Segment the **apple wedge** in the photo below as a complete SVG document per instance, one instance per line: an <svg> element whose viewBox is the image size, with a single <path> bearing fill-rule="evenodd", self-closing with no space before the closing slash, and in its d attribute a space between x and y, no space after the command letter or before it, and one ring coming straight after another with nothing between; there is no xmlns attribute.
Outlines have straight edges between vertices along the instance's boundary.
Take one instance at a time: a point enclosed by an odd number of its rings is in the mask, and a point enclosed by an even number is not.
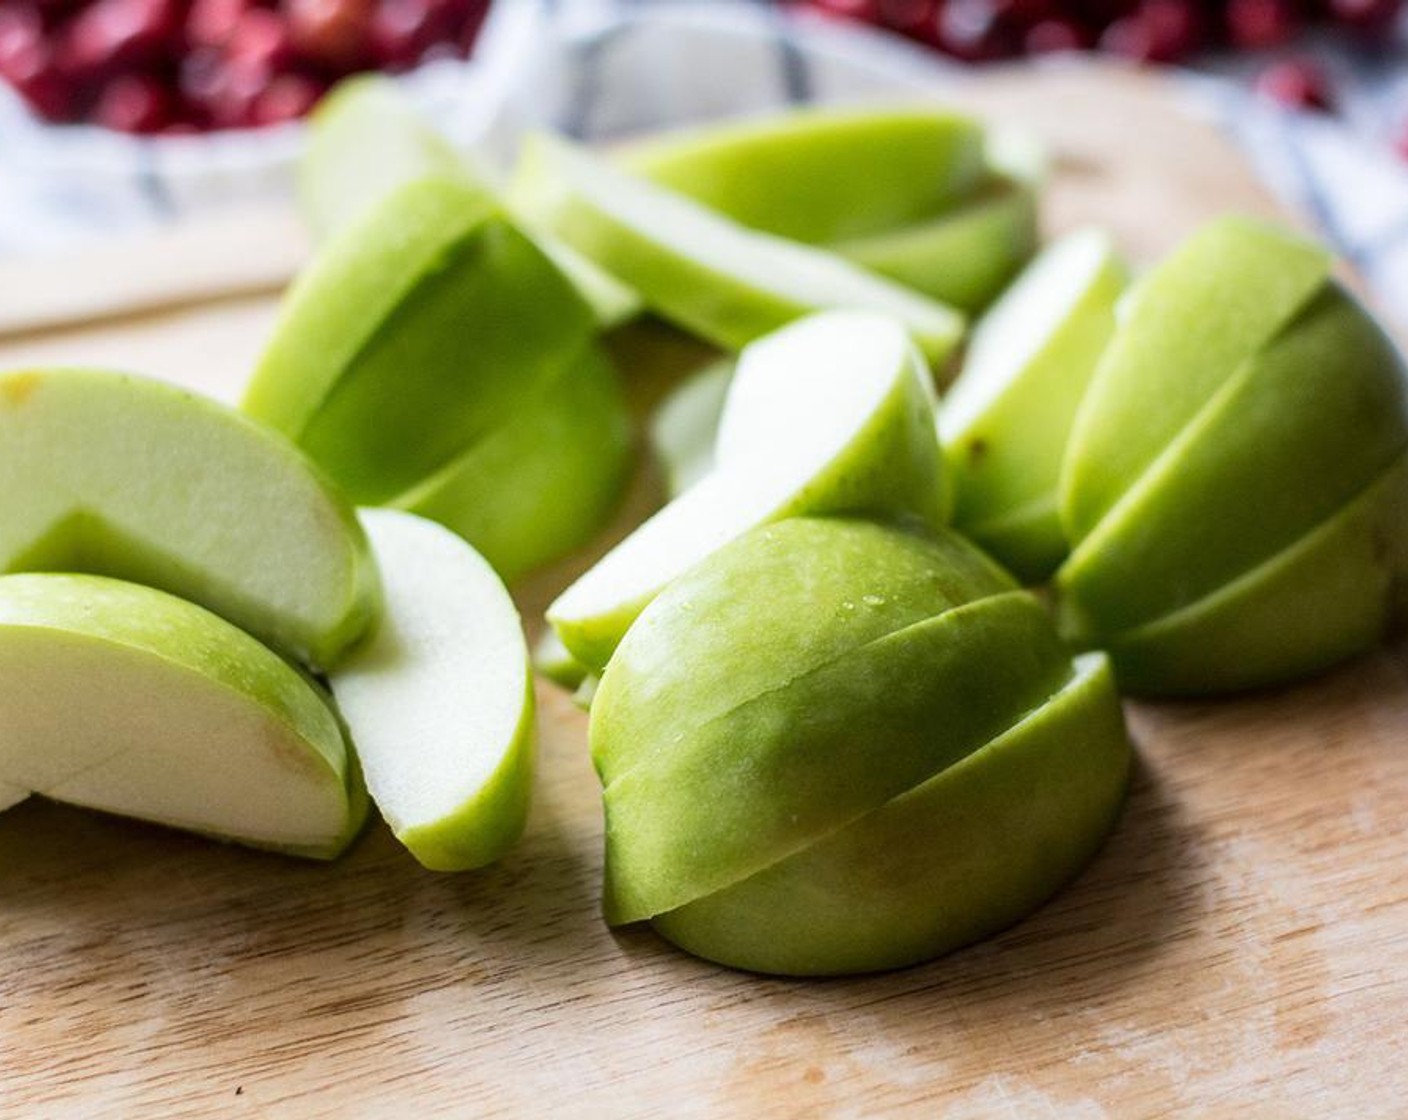
<svg viewBox="0 0 1408 1120"><path fill-rule="evenodd" d="M864 973L901 967L941 955L1004 928L1041 905L1089 862L1112 828L1124 798L1131 753L1112 672L1103 654L1078 657L1074 674L1059 691L981 747L840 830L745 879L651 920L655 930L687 951L732 967L765 973L808 976Z"/></svg>
<svg viewBox="0 0 1408 1120"><path fill-rule="evenodd" d="M481 195L457 182L425 178L398 189L333 238L293 286L245 398L244 410L293 439L359 503L377 504L394 499L452 461L543 387L564 365L576 359L596 329L590 311L549 260Z"/></svg>
<svg viewBox="0 0 1408 1120"><path fill-rule="evenodd" d="M407 183L430 177L457 181L491 203L497 194L492 173L468 152L460 152L426 120L394 81L382 75L360 74L345 80L321 101L309 121L308 142L298 164L299 199L305 220L320 237L327 237L357 220L387 196ZM554 237L533 232L535 242L573 284L605 328L635 316L642 306L635 294Z"/></svg>
<svg viewBox="0 0 1408 1120"><path fill-rule="evenodd" d="M1206 225L1131 289L1121 328L1098 372L1072 434L1062 482L1062 518L1073 541L1082 540L1215 394L1229 376L1268 342L1320 291L1330 274L1331 258L1324 249L1272 226L1239 218L1225 218Z"/></svg>
<svg viewBox="0 0 1408 1120"><path fill-rule="evenodd" d="M868 312L826 312L806 319L753 344L742 354L725 409L714 470L652 517L559 596L547 611L549 620L573 655L598 672L641 610L674 578L752 526L804 513L862 512L878 516L912 517L937 525L943 518L941 466L933 426L933 392L922 360L900 323Z"/></svg>
<svg viewBox="0 0 1408 1120"><path fill-rule="evenodd" d="M535 671L562 688L572 692L580 687L590 674L586 667L575 658L552 629L548 627L533 648L531 661Z"/></svg>
<svg viewBox="0 0 1408 1120"><path fill-rule="evenodd" d="M970 315L979 313L994 300L1036 252L1039 241L1037 195L1033 184L1002 178L937 215L894 229L835 243L830 248L853 263Z"/></svg>
<svg viewBox="0 0 1408 1120"><path fill-rule="evenodd" d="M379 629L332 674L331 684L374 801L396 836L419 862L432 870L463 870L482 866L500 857L522 833L530 800L534 759L534 704L528 655L518 613L495 571L458 537L434 523L401 511L362 510L362 517L384 575L386 607Z"/></svg>
<svg viewBox="0 0 1408 1120"><path fill-rule="evenodd" d="M212 613L160 590L99 576L33 573L0 576L0 772L5 783L53 799L286 853L324 859L336 857L357 833L365 817L366 801L356 768L349 760L338 720L315 687L271 650Z"/></svg>
<svg viewBox="0 0 1408 1120"><path fill-rule="evenodd" d="M626 147L618 160L626 168L752 228L797 241L819 244L886 230L927 218L969 194L985 177L982 130L972 119L929 104L810 108L676 132Z"/></svg>
<svg viewBox="0 0 1408 1120"><path fill-rule="evenodd" d="M808 313L831 308L861 309L884 313L904 322L928 360L936 366L947 358L963 335L963 317L951 308L860 269L827 252L750 229L676 193L618 169L561 140L538 134L526 143L514 189L518 205L587 257L638 292L648 306L669 320L731 351Z"/></svg>
<svg viewBox="0 0 1408 1120"><path fill-rule="evenodd" d="M668 495L676 497L710 472L714 463L714 444L734 369L734 361L721 360L693 373L678 385L657 408L650 421L648 431L650 445L663 468Z"/></svg>
<svg viewBox="0 0 1408 1120"><path fill-rule="evenodd" d="M634 439L627 408L615 370L595 344L589 343L529 400L449 465L386 504L438 521L462 536L508 581L583 546L602 528L619 501L634 461Z"/></svg>
<svg viewBox="0 0 1408 1120"><path fill-rule="evenodd" d="M307 142L297 166L297 183L301 214L319 237L326 237L357 220L389 194L409 182L428 177L455 179L482 192L487 201L493 195L486 176L429 124L394 82L381 75L359 74L340 83L320 101L307 122Z"/></svg>
<svg viewBox="0 0 1408 1120"><path fill-rule="evenodd" d="M329 666L361 635L379 607L376 571L360 527L346 502L295 448L275 434L216 402L163 383L110 372L44 369L0 374L0 571L49 570L90 572L145 583L199 603L283 652L318 666Z"/></svg>
<svg viewBox="0 0 1408 1120"><path fill-rule="evenodd" d="M1059 565L1067 550L1058 510L1060 471L1071 426L1097 364L1115 330L1115 307L1125 288L1127 272L1107 234L1090 228L1067 236L1046 248L979 322L973 332L961 373L941 403L937 425L956 493L954 524L1027 583L1041 582Z"/></svg>

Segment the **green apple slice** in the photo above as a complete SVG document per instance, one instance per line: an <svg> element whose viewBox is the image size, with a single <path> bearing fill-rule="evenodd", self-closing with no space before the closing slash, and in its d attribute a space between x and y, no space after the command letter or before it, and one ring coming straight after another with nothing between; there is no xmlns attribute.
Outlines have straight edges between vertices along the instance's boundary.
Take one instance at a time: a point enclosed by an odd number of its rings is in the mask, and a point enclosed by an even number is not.
<svg viewBox="0 0 1408 1120"><path fill-rule="evenodd" d="M605 787L607 873L605 907L608 922L622 924L654 917L738 882L818 841L967 756L1051 695L1070 674L1069 661L1043 608L1027 593L1009 592L963 605L875 640L656 748ZM883 744L883 764L876 759L877 744Z"/></svg>
<svg viewBox="0 0 1408 1120"><path fill-rule="evenodd" d="M748 878L653 919L654 928L687 951L735 968L792 975L836 975L896 968L945 953L1001 929L1034 910L1087 863L1111 829L1122 802L1130 764L1130 750L1112 673L1103 655L1079 657L1074 676L1044 704L975 751L835 833Z"/></svg>
<svg viewBox="0 0 1408 1120"><path fill-rule="evenodd" d="M693 373L678 385L657 408L649 423L648 435L651 446L664 470L667 492L672 497L676 497L710 472L714 464L714 445L734 369L733 360L721 360Z"/></svg>
<svg viewBox="0 0 1408 1120"><path fill-rule="evenodd" d="M458 537L431 522L399 511L365 510L361 513L385 577L386 609L379 629L332 674L332 687L366 777L371 796L399 840L426 868L458 871L482 866L500 857L523 831L531 792L534 752L533 693L527 651L518 613L495 571Z"/></svg>
<svg viewBox="0 0 1408 1120"><path fill-rule="evenodd" d="M296 171L301 212L319 237L326 237L357 220L388 195L406 183L429 176L457 180L491 198L487 177L430 125L393 81L379 74L358 74L338 84L318 105L308 121L307 141Z"/></svg>
<svg viewBox="0 0 1408 1120"><path fill-rule="evenodd" d="M984 178L983 133L974 120L932 105L810 108L674 133L628 147L620 156L623 166L749 227L801 242L824 243L885 230L927 217L969 194Z"/></svg>
<svg viewBox="0 0 1408 1120"><path fill-rule="evenodd" d="M293 287L244 401L247 412L291 437L361 504L390 501L445 466L529 398L580 351L595 330L591 313L570 285L534 245L474 191L455 181L426 179L398 189L334 238Z"/></svg>
<svg viewBox="0 0 1408 1120"><path fill-rule="evenodd" d="M299 198L305 219L320 237L327 237L358 220L390 194L411 181L431 177L457 181L489 203L494 199L493 175L469 153L460 152L425 119L394 81L382 75L358 74L342 82L318 106L309 122L308 141L298 165ZM622 322L640 311L639 297L580 255L551 236L533 233L539 248L559 267L594 311L602 327Z"/></svg>
<svg viewBox="0 0 1408 1120"><path fill-rule="evenodd" d="M1071 426L1097 364L1115 329L1115 309L1128 276L1108 234L1089 228L1066 236L1044 250L974 329L962 371L941 405L938 426L957 494L953 523L1026 581L1040 582L1059 564L1067 549L1056 509L1061 466ZM1013 542L1019 516L1030 522L1021 550L1000 547ZM996 534L984 529L996 522Z"/></svg>
<svg viewBox="0 0 1408 1120"><path fill-rule="evenodd" d="M541 135L530 138L520 168L519 202L541 218L558 236L639 293L653 311L731 351L812 311L842 307L883 312L904 322L931 363L940 364L963 336L963 317L950 308L862 270L827 252L749 229L678 194L617 169L560 140Z"/></svg>
<svg viewBox="0 0 1408 1120"><path fill-rule="evenodd" d="M1376 323L1339 286L1330 283L1289 325L1237 371L1080 544L1058 574L1057 583L1071 621L1084 620L1070 635L1080 641L1140 626L1193 603L1281 551L1338 510L1386 470L1408 446L1404 366L1395 349Z"/></svg>
<svg viewBox="0 0 1408 1120"><path fill-rule="evenodd" d="M932 217L906 226L832 244L832 250L862 267L966 313L975 314L986 308L1018 273L1038 248L1038 215L1036 189L1031 185L1013 180L999 180L980 193Z"/></svg>
<svg viewBox="0 0 1408 1120"><path fill-rule="evenodd" d="M0 578L0 767L5 783L52 799L284 852L327 860L339 854L360 829L367 807L356 769L349 761L338 720L315 688L281 658L242 631L198 606L155 589L98 576L61 574L20 574Z"/></svg>
<svg viewBox="0 0 1408 1120"><path fill-rule="evenodd" d="M589 676L589 670L576 659L561 641L556 632L549 628L543 633L534 647L531 660L535 671L561 687L570 691L578 689Z"/></svg>
<svg viewBox="0 0 1408 1120"><path fill-rule="evenodd" d="M170 385L116 373L49 369L0 374L0 571L57 570L92 572L148 584L199 603L293 657L321 666L331 665L366 628L378 607L377 572L350 506L288 442L224 406Z"/></svg>
<svg viewBox="0 0 1408 1120"><path fill-rule="evenodd" d="M1229 377L1276 335L1322 288L1330 273L1330 256L1321 248L1268 225L1229 217L1206 226L1132 289L1118 332L1092 384L1073 431L1062 483L1063 519L1072 542L1081 541L1219 391Z"/></svg>
<svg viewBox="0 0 1408 1120"><path fill-rule="evenodd" d="M549 620L573 654L591 668L601 670L634 618L666 584L715 550L755 525L803 513L865 512L881 516L911 515L937 525L942 519L941 468L932 426L932 388L922 361L899 322L866 312L830 312L806 319L749 347L740 358L721 430L719 463L714 471L662 509L572 585L548 609Z"/></svg>
<svg viewBox="0 0 1408 1120"><path fill-rule="evenodd" d="M1307 677L1371 646L1383 636L1400 604L1408 558L1408 456L1403 457L1350 504L1280 553L1197 602L1140 627L1101 639L1114 661L1123 687L1136 694L1174 696L1243 690Z"/></svg>
<svg viewBox="0 0 1408 1120"><path fill-rule="evenodd" d="M597 346L591 343L505 422L448 465L388 504L439 521L463 537L508 581L587 543L602 527L622 495L633 461L633 435L626 405L615 371Z"/></svg>

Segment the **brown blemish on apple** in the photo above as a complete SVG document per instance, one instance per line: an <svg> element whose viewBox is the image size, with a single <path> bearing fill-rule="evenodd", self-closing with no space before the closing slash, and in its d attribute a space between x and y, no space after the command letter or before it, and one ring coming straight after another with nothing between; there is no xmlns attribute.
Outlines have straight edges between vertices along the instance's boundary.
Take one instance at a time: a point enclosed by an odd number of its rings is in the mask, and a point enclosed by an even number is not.
<svg viewBox="0 0 1408 1120"><path fill-rule="evenodd" d="M969 462L974 465L980 463L986 456L988 449L988 445L986 440L981 438L976 438L969 443L967 450Z"/></svg>
<svg viewBox="0 0 1408 1120"><path fill-rule="evenodd" d="M0 398L5 406L18 408L24 404L38 387L41 376L36 372L23 373L13 374L0 381Z"/></svg>

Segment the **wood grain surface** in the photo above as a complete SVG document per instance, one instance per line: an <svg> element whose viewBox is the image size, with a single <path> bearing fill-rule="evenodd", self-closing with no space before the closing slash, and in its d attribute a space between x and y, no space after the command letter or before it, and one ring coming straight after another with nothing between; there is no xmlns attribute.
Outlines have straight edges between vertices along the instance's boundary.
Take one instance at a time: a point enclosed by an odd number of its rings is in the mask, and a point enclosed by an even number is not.
<svg viewBox="0 0 1408 1120"><path fill-rule="evenodd" d="M1318 1117L1408 1116L1408 653L1396 648L1300 687L1227 702L1128 706L1141 761L1120 829L1084 876L1040 912L997 938L934 963L885 976L821 982L780 981L731 972L682 955L642 928L612 934L597 916L602 840L598 790L585 753L585 721L551 685L541 684L541 768L527 836L498 867L448 876L421 871L378 824L336 865L310 865L44 803L28 802L0 817L0 1116L298 1117L575 1116ZM1105 223L1146 259L1216 212L1274 210L1240 159L1152 80L1106 70L987 77L957 90L954 98L1042 133L1059 156L1049 227ZM40 361L91 362L145 370L234 398L270 325L273 288L290 259L288 215L242 218L243 261L222 260L183 233L151 245L168 277L194 251L194 300L166 282L122 286L142 265L73 260L63 300L0 319L0 367ZM531 627L551 592L587 561L583 556L518 590ZM638 482L617 531L654 500L648 472ZM0 268L0 306L25 273Z"/></svg>

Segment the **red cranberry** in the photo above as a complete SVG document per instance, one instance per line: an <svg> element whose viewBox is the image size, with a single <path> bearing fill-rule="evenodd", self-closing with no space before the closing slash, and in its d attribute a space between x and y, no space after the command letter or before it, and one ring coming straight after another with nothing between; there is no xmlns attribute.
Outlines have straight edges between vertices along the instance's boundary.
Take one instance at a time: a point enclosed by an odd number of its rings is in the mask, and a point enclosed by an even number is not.
<svg viewBox="0 0 1408 1120"><path fill-rule="evenodd" d="M1397 22L1403 8L1402 0L1326 0L1326 6L1331 19L1338 24L1366 34L1385 33L1391 30Z"/></svg>
<svg viewBox="0 0 1408 1120"><path fill-rule="evenodd" d="M192 47L223 48L232 38L239 23L249 9L254 6L255 0L192 0L185 24L185 35L187 44Z"/></svg>
<svg viewBox="0 0 1408 1120"><path fill-rule="evenodd" d="M882 0L814 0L814 6L824 13L858 20L877 21L881 18Z"/></svg>
<svg viewBox="0 0 1408 1120"><path fill-rule="evenodd" d="M305 75L290 73L277 76L254 101L251 112L252 123L259 126L272 125L302 118L311 110L325 91L323 84Z"/></svg>
<svg viewBox="0 0 1408 1120"><path fill-rule="evenodd" d="M177 120L163 127L160 131L162 135L175 136L192 136L201 134L202 130L198 124L191 120Z"/></svg>
<svg viewBox="0 0 1408 1120"><path fill-rule="evenodd" d="M98 0L78 13L63 29L57 53L59 64L69 73L85 76L99 76L146 64L159 59L178 36L181 23L176 0Z"/></svg>
<svg viewBox="0 0 1408 1120"><path fill-rule="evenodd" d="M230 60L238 60L249 68L264 68L272 72L285 66L292 61L294 51L290 28L277 13L266 9L250 8L238 19L224 48L224 53Z"/></svg>
<svg viewBox="0 0 1408 1120"><path fill-rule="evenodd" d="M1277 63L1269 67L1258 76L1255 86L1258 94L1288 108L1308 110L1329 111L1333 110L1333 100L1330 90L1330 83L1324 71L1308 60L1298 59Z"/></svg>
<svg viewBox="0 0 1408 1120"><path fill-rule="evenodd" d="M282 0L281 7L287 18L294 46L300 54L312 62L338 72L345 72L356 68L367 61L373 0Z"/></svg>
<svg viewBox="0 0 1408 1120"><path fill-rule="evenodd" d="M1085 28L1070 18L1057 16L1042 20L1031 27L1023 37L1023 48L1026 53L1035 55L1059 53L1087 49L1092 45L1092 38Z"/></svg>
<svg viewBox="0 0 1408 1120"><path fill-rule="evenodd" d="M449 6L436 0L379 0L371 21L370 32L373 54L379 64L390 69L405 69L420 61L431 47L454 36L455 13Z"/></svg>
<svg viewBox="0 0 1408 1120"><path fill-rule="evenodd" d="M465 15L458 42L463 54L467 55L471 54L488 13L490 0L472 0L468 11Z"/></svg>
<svg viewBox="0 0 1408 1120"><path fill-rule="evenodd" d="M45 39L42 24L37 9L16 5L0 9L0 77L10 84L39 115L51 120L63 120L71 117L75 90L59 71L50 43Z"/></svg>
<svg viewBox="0 0 1408 1120"><path fill-rule="evenodd" d="M1142 0L1138 11L1150 33L1155 61L1178 61L1206 44L1207 28L1203 11L1194 0Z"/></svg>
<svg viewBox="0 0 1408 1120"><path fill-rule="evenodd" d="M878 0L878 11L873 19L885 26L909 35L922 35L933 26L938 7L938 0Z"/></svg>
<svg viewBox="0 0 1408 1120"><path fill-rule="evenodd" d="M1017 45L1015 37L1002 21L998 9L990 0L948 0L940 13L937 23L937 42L941 49L962 60L971 62L988 61L1010 56L1016 53Z"/></svg>
<svg viewBox="0 0 1408 1120"><path fill-rule="evenodd" d="M1228 0L1225 16L1228 37L1235 47L1247 49L1260 49L1284 44L1300 29L1301 19L1293 0Z"/></svg>
<svg viewBox="0 0 1408 1120"><path fill-rule="evenodd" d="M125 74L112 79L101 89L89 115L92 122L114 130L131 133L153 133L163 128L171 120L172 96L168 88L154 76L146 74Z"/></svg>

